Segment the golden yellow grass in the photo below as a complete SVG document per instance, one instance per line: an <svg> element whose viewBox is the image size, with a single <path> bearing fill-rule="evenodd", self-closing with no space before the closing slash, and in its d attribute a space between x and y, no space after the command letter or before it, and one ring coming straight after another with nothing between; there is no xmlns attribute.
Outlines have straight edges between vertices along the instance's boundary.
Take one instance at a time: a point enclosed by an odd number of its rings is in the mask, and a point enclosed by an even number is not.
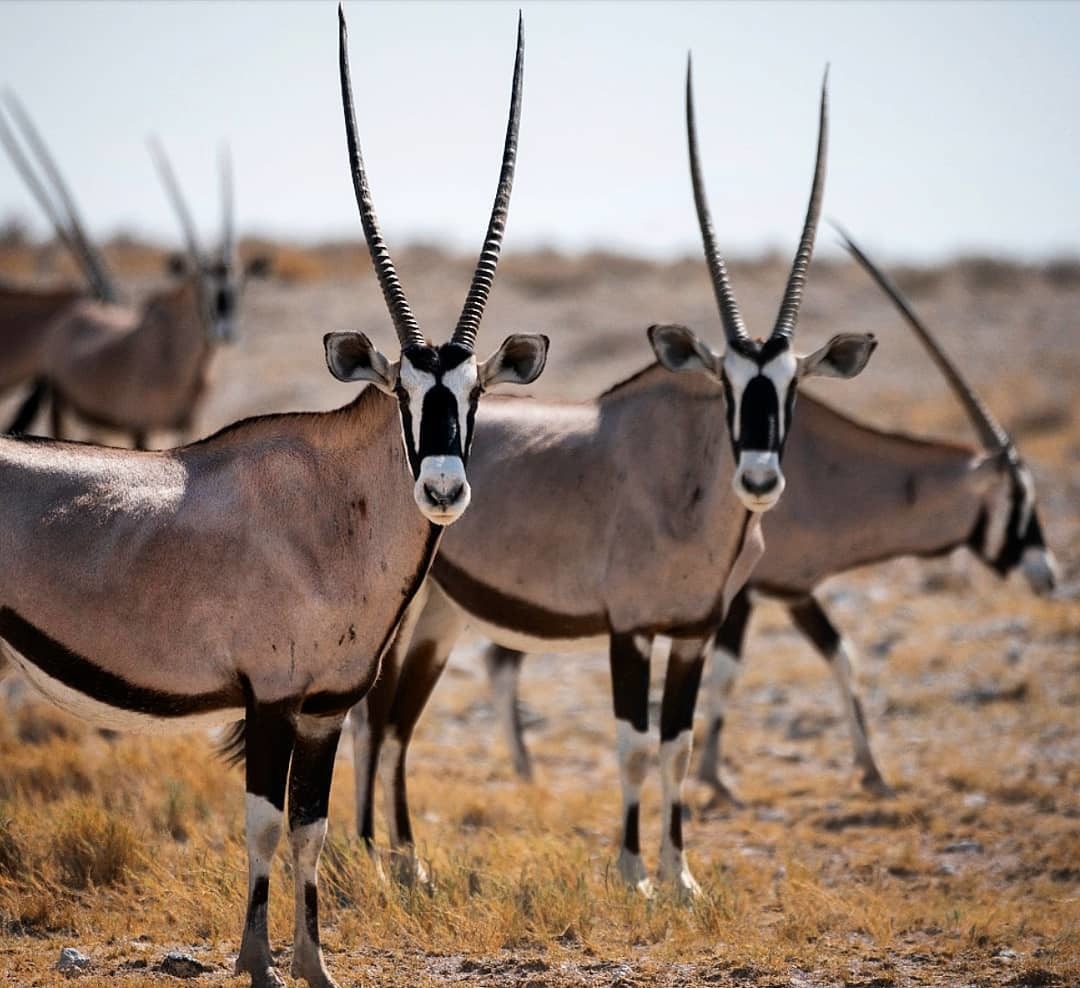
<svg viewBox="0 0 1080 988"><path fill-rule="evenodd" d="M621 889L614 872L619 804L604 656L532 657L525 665L522 696L543 719L529 735L538 773L535 784L516 783L495 731L475 644L455 656L421 725L410 760L410 789L420 850L434 875L434 891L388 886L352 837L351 759L344 744L335 781L322 901L328 963L342 985L532 985L1068 985L1080 983L1080 528L1080 404L1075 326L1080 280L1068 263L1043 270L971 261L902 275L926 316L969 367L1035 467L1049 536L1063 562L1067 590L1060 600L1035 600L1018 579L1004 585L969 559L895 563L836 579L822 593L831 613L860 650L873 743L898 798L874 801L854 789L846 731L830 675L774 603L763 607L751 630L748 665L736 689L725 735L726 771L748 806L739 810L706 809L707 792L688 786L693 817L684 826L692 866L706 894L689 908L663 894L650 903ZM170 948L187 950L214 969L195 983L228 985L244 912L243 776L219 762L205 737L112 739L25 697L6 705L0 721L0 985L67 985L54 967L62 946L77 946L93 961L82 985L159 985L170 980L154 970ZM716 318L700 261L660 265L597 254L575 259L542 253L506 257L485 334L542 328L555 341L543 393L591 394L648 360L642 332L649 321L677 319L714 334ZM287 263L286 283L252 287L240 347L223 354L205 429L254 411L329 406L350 396L325 375L318 339L328 329L386 327L358 245L317 249L272 246ZM827 389L827 400L884 424L964 437L962 414L862 276L840 264L816 267L801 334L817 343L832 331L872 329L883 343L863 381ZM397 260L426 325L449 326L465 289L471 261L415 247ZM733 267L752 326L772 313L783 265L769 259ZM271 933L287 971L293 906L285 844L271 888ZM641 829L646 861L654 869L660 830L654 764ZM139 258L136 280L161 259Z"/></svg>

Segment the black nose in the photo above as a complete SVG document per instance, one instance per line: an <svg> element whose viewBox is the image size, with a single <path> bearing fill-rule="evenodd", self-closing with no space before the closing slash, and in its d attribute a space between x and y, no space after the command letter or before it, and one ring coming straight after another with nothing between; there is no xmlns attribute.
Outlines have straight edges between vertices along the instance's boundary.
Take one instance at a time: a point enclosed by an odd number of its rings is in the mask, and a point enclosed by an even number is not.
<svg viewBox="0 0 1080 988"><path fill-rule="evenodd" d="M779 480L778 476L774 472L761 480L757 480L745 473L741 481L743 486L747 491L756 496L762 496L771 492L778 486Z"/></svg>
<svg viewBox="0 0 1080 988"><path fill-rule="evenodd" d="M458 501L462 495L464 487L460 484L454 488L445 492L441 492L434 489L429 485L425 484L424 489L425 494L432 503L440 507L447 507L452 505Z"/></svg>

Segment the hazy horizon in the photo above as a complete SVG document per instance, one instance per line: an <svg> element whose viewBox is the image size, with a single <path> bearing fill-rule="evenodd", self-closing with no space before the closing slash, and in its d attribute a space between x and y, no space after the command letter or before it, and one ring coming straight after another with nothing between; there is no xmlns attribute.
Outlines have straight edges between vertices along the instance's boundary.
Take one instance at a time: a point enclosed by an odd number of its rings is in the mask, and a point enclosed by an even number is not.
<svg viewBox="0 0 1080 988"><path fill-rule="evenodd" d="M1080 6L1049 3L949 4L598 4L524 3L527 50L521 148L505 248L606 249L661 258L700 251L687 173L683 105L686 51L693 47L697 110L706 181L721 246L733 256L795 249L812 171L818 92L823 66L830 62L831 134L826 210L886 258L930 261L958 254L997 254L1023 259L1080 254L1080 134L1078 128ZM227 137L235 162L240 232L310 242L361 236L348 172L338 86L336 14L333 4L0 4L0 83L19 93L54 151L96 237L122 231L175 244L177 228L145 150L146 136L157 132L169 149L206 241L218 230L217 149ZM391 245L425 241L467 251L478 250L495 186L509 93L517 4L395 4L346 4L360 135L380 219ZM48 227L5 156L0 163L0 219L19 216L40 236ZM835 239L823 229L823 249Z"/></svg>

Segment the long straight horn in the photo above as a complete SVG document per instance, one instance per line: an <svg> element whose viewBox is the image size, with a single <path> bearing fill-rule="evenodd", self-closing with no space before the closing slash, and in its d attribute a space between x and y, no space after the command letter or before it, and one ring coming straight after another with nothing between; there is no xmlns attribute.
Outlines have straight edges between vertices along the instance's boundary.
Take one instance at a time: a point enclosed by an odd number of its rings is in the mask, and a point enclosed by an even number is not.
<svg viewBox="0 0 1080 988"><path fill-rule="evenodd" d="M863 252L843 229L834 223L834 227L842 238L848 251L889 297L897 307L949 384L963 405L985 448L992 453L1012 448L1012 442L1008 434L973 389L963 377L958 369L913 310L898 288Z"/></svg>
<svg viewBox="0 0 1080 988"><path fill-rule="evenodd" d="M499 181L486 235L464 306L451 340L470 350L474 350L477 332L492 286L506 225L515 168L521 108L524 61L524 40L523 17L519 10L516 53L509 114L504 144L503 158Z"/></svg>
<svg viewBox="0 0 1080 988"><path fill-rule="evenodd" d="M97 293L98 288L92 271L86 263L78 246L67 229L47 191L38 178L12 132L8 126L2 111L0 111L0 141L4 146L14 166L26 184L33 197L46 215L52 225L56 236L70 252L90 283L93 290Z"/></svg>
<svg viewBox="0 0 1080 988"><path fill-rule="evenodd" d="M715 233L708 206L700 165L693 97L691 58L688 54L686 84L686 117L691 175L695 204L704 246L705 257L708 265L726 337L729 342L747 337L746 329L737 305L724 260L717 246Z"/></svg>
<svg viewBox="0 0 1080 988"><path fill-rule="evenodd" d="M95 294L102 301L115 302L119 296L103 258L90 241L73 198L47 146L26 111L13 92L7 91L4 95L8 108L42 170L49 181L67 217L66 235L60 233L61 222L55 209L45 205L48 197L41 183L32 177L32 170L24 157L15 148L14 139L4 141L16 164L33 191L44 208L62 240L75 257L88 279ZM14 138L8 130L7 138ZM18 165L20 159L25 166Z"/></svg>
<svg viewBox="0 0 1080 988"><path fill-rule="evenodd" d="M339 60L341 91L351 171L356 199L365 236L377 278L402 348L415 344L422 345L426 342L409 305L378 223L358 141L348 58L347 28L343 8L339 3Z"/></svg>
<svg viewBox="0 0 1080 988"><path fill-rule="evenodd" d="M227 262L232 256L235 249L235 201L233 171L230 151L227 145L223 145L220 152L220 176L222 207L222 231L221 252L223 257Z"/></svg>
<svg viewBox="0 0 1080 988"><path fill-rule="evenodd" d="M790 340L793 336L811 259L823 200L828 140L828 68L826 68L821 91L818 144L812 189L802 235L773 332L773 337L782 336Z"/></svg>
<svg viewBox="0 0 1080 988"><path fill-rule="evenodd" d="M156 136L149 140L149 149L168 197L180 222L189 255L196 266L201 264L202 254L193 220L181 191L174 171L163 146Z"/></svg>

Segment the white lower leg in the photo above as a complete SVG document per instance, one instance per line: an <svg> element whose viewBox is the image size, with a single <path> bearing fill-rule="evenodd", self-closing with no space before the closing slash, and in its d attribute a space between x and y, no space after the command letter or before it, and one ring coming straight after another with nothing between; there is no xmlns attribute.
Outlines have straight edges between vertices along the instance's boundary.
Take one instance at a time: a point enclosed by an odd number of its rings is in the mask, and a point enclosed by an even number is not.
<svg viewBox="0 0 1080 988"><path fill-rule="evenodd" d="M616 744L622 795L622 833L618 864L618 870L623 881L646 894L651 894L651 886L640 854L639 833L639 813L641 789L646 775L649 760L648 733L636 730L629 721L616 720Z"/></svg>
<svg viewBox="0 0 1080 988"><path fill-rule="evenodd" d="M683 848L682 827L682 805L683 785L688 769L692 746L692 731L686 729L670 740L661 742L660 751L660 765L662 792L662 809L663 825L659 867L660 880L674 883L681 892L692 895L700 894L700 888L689 870Z"/></svg>
<svg viewBox="0 0 1080 988"><path fill-rule="evenodd" d="M319 939L317 881L318 864L327 829L326 818L298 827L290 832L294 866L295 908L294 949L291 973L294 978L304 978L311 988L325 988L333 983L325 971Z"/></svg>
<svg viewBox="0 0 1080 988"><path fill-rule="evenodd" d="M697 773L699 780L717 787L722 787L720 772L722 755L722 735L727 707L734 684L739 665L733 655L724 647L717 647L712 656L709 675L705 685L708 708L704 746L699 760Z"/></svg>
<svg viewBox="0 0 1080 988"><path fill-rule="evenodd" d="M273 963L268 940L267 913L270 866L282 831L282 811L262 796L248 793L246 797L246 834L249 868L248 910L241 947L236 964L236 971L251 973L254 985L283 984L273 970Z"/></svg>
<svg viewBox="0 0 1080 988"><path fill-rule="evenodd" d="M492 664L490 676L493 704L498 722L511 755L514 770L518 777L527 780L532 776L530 759L519 729L516 707L518 700L518 668L510 663Z"/></svg>
<svg viewBox="0 0 1080 988"><path fill-rule="evenodd" d="M846 716L853 745L856 765L862 770L864 784L881 784L882 778L869 744L857 683L857 663L856 654L847 640L841 636L831 660L831 665L842 694Z"/></svg>

